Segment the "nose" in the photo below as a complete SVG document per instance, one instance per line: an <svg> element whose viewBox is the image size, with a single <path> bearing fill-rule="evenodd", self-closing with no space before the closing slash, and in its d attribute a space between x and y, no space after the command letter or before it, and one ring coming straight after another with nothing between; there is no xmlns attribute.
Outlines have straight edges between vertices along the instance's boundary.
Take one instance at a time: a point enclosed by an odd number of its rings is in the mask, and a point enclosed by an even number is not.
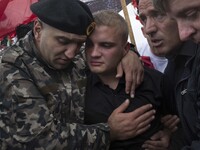
<svg viewBox="0 0 200 150"><path fill-rule="evenodd" d="M99 47L97 46L93 46L93 48L91 48L91 54L90 52L91 57L97 57L101 56L101 51Z"/></svg>
<svg viewBox="0 0 200 150"><path fill-rule="evenodd" d="M154 18L147 18L146 24L144 26L145 31L147 35L151 36L156 32L157 28L154 20L152 19Z"/></svg>
<svg viewBox="0 0 200 150"><path fill-rule="evenodd" d="M69 44L66 48L65 53L64 51L65 56L69 59L73 59L77 53L80 48L80 45L76 43L71 43L73 44Z"/></svg>
<svg viewBox="0 0 200 150"><path fill-rule="evenodd" d="M192 28L193 27L188 24L186 23L188 22L177 21L178 26L179 34L181 41L185 41L191 38L192 36L195 32L196 31Z"/></svg>

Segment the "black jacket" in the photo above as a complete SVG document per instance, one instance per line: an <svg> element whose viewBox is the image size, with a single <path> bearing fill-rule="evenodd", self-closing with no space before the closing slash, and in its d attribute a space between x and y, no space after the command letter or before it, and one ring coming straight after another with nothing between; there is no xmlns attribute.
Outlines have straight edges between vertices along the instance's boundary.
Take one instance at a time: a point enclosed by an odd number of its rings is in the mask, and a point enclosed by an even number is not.
<svg viewBox="0 0 200 150"><path fill-rule="evenodd" d="M188 150L190 149L195 150L199 150L200 148L200 86L200 75L199 77L200 69L200 49L199 45L196 44L191 42L186 42L178 53L177 55L173 55L174 57L169 58L169 62L167 67L165 71L165 73L172 82L174 83L175 97L177 105L178 113L181 120L183 131L184 129L185 138L187 142L186 146L181 149Z"/></svg>

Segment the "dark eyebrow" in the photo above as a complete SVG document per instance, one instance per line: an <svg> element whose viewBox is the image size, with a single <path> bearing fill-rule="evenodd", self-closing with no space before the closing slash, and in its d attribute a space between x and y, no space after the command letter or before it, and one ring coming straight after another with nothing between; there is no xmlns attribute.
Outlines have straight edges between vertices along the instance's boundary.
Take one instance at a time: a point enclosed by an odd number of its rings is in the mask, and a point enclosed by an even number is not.
<svg viewBox="0 0 200 150"><path fill-rule="evenodd" d="M200 10L197 5L195 8L194 6L191 6L180 10L176 15L177 16L184 17L184 16L187 11L196 10Z"/></svg>
<svg viewBox="0 0 200 150"><path fill-rule="evenodd" d="M109 44L116 44L114 42L104 41L100 42L102 43Z"/></svg>
<svg viewBox="0 0 200 150"><path fill-rule="evenodd" d="M75 42L82 43L86 41L81 39L75 38L70 38L63 36L56 36L56 39L60 39L64 41L71 42Z"/></svg>

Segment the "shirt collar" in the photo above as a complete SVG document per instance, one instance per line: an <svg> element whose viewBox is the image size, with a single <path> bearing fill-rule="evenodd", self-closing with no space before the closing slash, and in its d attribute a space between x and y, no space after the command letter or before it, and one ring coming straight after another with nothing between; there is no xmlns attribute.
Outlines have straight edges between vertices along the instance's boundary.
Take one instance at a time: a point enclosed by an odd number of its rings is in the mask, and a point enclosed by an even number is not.
<svg viewBox="0 0 200 150"><path fill-rule="evenodd" d="M90 76L92 79L92 86L99 85L97 84L102 84L101 79L98 77L99 76L94 73L91 73L91 76ZM120 78L119 83L120 84L125 84L125 76L124 76Z"/></svg>

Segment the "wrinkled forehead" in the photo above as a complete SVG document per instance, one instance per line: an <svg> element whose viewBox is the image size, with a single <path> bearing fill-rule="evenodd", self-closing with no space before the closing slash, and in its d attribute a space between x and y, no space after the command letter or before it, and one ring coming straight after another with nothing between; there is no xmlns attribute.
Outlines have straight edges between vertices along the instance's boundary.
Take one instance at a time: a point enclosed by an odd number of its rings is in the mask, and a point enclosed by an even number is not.
<svg viewBox="0 0 200 150"><path fill-rule="evenodd" d="M140 14L141 11L145 11L148 7L148 9L154 9L154 7L152 1L153 0L140 0L138 6L138 10Z"/></svg>

